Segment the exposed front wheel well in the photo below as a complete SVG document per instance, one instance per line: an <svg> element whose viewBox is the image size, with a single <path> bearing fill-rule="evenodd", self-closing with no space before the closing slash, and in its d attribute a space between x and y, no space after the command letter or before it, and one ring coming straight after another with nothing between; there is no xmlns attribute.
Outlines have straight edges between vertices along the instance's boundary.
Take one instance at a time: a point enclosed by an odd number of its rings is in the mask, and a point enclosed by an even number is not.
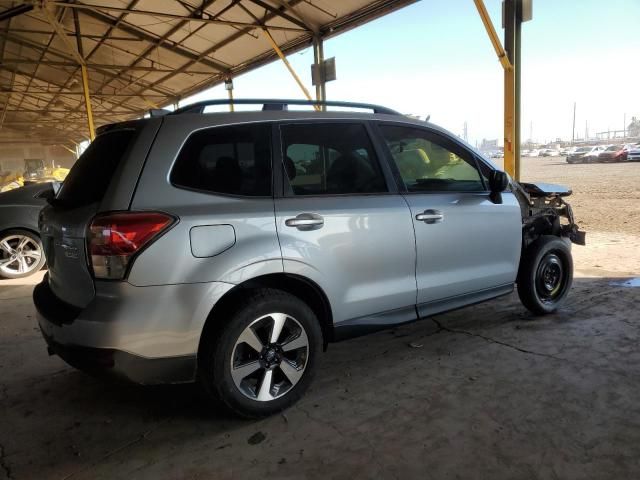
<svg viewBox="0 0 640 480"><path fill-rule="evenodd" d="M320 323L325 351L328 344L333 341L333 320L330 303L323 290L314 282L304 277L291 274L277 273L265 275L251 279L237 285L227 292L215 305L208 316L201 338L205 338L205 332L224 326L226 321L225 314L231 311L249 295L251 291L264 288L269 288L283 291L295 296L308 305L313 311Z"/></svg>

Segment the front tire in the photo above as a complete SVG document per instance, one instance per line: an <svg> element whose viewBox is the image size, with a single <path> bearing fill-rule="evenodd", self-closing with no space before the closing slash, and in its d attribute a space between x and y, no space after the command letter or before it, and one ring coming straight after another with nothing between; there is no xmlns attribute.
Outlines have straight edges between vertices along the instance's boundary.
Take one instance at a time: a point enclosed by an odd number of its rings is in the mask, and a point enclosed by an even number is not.
<svg viewBox="0 0 640 480"><path fill-rule="evenodd" d="M298 298L283 291L272 289L260 289L249 292L236 307L225 313L224 318L216 318L211 321L225 323L205 329L201 343L198 366L198 379L206 394L217 403L221 403L236 414L249 418L258 418L268 416L283 410L297 401L307 389L314 374L316 358L321 347L322 335L317 318L311 309Z"/></svg>
<svg viewBox="0 0 640 480"><path fill-rule="evenodd" d="M543 315L555 312L564 301L571 287L573 276L573 262L570 248L566 241L556 236L542 236L525 250L522 255L517 280L517 289L520 300L526 308L536 315Z"/></svg>

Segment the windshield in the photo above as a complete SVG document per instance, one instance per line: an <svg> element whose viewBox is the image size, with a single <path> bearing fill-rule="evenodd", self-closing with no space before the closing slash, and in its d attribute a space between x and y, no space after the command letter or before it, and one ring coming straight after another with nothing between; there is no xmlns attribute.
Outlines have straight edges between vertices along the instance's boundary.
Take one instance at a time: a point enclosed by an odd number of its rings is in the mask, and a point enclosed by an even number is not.
<svg viewBox="0 0 640 480"><path fill-rule="evenodd" d="M606 151L616 151L622 148L619 146L611 146L607 148Z"/></svg>
<svg viewBox="0 0 640 480"><path fill-rule="evenodd" d="M590 151L592 149L589 147L580 147L575 150L576 153L585 153Z"/></svg>

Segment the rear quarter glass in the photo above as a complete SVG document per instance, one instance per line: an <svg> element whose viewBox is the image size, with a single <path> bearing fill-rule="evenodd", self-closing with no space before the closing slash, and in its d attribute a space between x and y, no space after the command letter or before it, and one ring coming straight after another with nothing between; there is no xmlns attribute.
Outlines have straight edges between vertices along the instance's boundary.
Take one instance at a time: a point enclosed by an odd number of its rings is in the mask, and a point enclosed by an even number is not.
<svg viewBox="0 0 640 480"><path fill-rule="evenodd" d="M60 206L71 208L80 207L100 202L103 198L114 174L120 163L133 143L137 135L137 130L130 128L107 132L97 137L75 163L66 179L55 200Z"/></svg>

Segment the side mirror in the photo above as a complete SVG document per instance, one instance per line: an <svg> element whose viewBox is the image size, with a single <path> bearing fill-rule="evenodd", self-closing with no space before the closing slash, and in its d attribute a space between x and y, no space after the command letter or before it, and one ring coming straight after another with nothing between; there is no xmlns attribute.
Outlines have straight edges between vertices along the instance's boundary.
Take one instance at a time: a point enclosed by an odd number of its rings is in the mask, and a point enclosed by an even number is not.
<svg viewBox="0 0 640 480"><path fill-rule="evenodd" d="M493 170L489 176L489 185L491 192L495 194L500 193L505 191L509 185L509 177L506 172L497 170Z"/></svg>
<svg viewBox="0 0 640 480"><path fill-rule="evenodd" d="M55 198L55 194L54 190L52 186L49 186L51 187L44 190L44 191L40 193L39 197L44 199L48 201L54 198Z"/></svg>
<svg viewBox="0 0 640 480"><path fill-rule="evenodd" d="M45 199L49 204L53 204L55 202L55 198L60 188L61 183L56 181L57 182L50 182L49 185L50 188L45 189L39 196Z"/></svg>
<svg viewBox="0 0 640 480"><path fill-rule="evenodd" d="M53 181L55 182L51 182L51 184L53 192L54 197L57 195L62 186L62 182L58 181Z"/></svg>

